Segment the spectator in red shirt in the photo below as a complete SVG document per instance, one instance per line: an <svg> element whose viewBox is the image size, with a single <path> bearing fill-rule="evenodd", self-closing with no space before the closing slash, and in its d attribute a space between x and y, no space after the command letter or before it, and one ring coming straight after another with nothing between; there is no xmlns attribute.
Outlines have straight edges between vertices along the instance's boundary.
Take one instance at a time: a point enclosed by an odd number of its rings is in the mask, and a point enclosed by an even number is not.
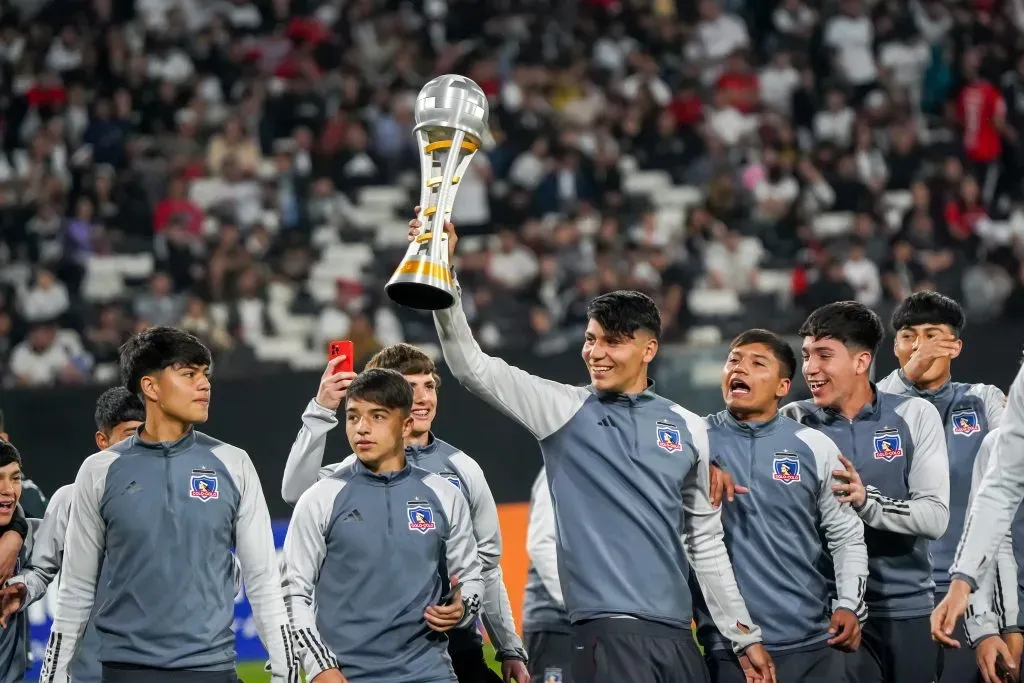
<svg viewBox="0 0 1024 683"><path fill-rule="evenodd" d="M179 176L172 179L169 184L167 196L158 202L154 210L154 233L159 234L165 230L169 222L175 218L184 218L187 231L191 234L200 235L202 230L202 224L204 217L203 211L187 197L185 179Z"/></svg>
<svg viewBox="0 0 1024 683"><path fill-rule="evenodd" d="M698 125L703 119L703 102L698 91L696 83L691 80L684 80L680 85L677 92L669 106L675 117L678 129L682 129Z"/></svg>
<svg viewBox="0 0 1024 683"><path fill-rule="evenodd" d="M988 218L987 211L981 200L981 192L977 182L972 176L967 176L962 181L960 187L960 197L947 203L944 214L950 236L955 240L962 241L970 239L976 232L977 225L980 221Z"/></svg>
<svg viewBox="0 0 1024 683"><path fill-rule="evenodd" d="M728 57L725 70L716 83L716 91L724 95L726 104L735 108L742 113L747 114L753 113L759 108L759 84L757 75L751 72L745 53L741 50L737 50Z"/></svg>
<svg viewBox="0 0 1024 683"><path fill-rule="evenodd" d="M985 201L992 201L997 187L1002 146L1001 138L1006 118L1006 103L999 89L982 77L979 72L980 58L977 53L973 52L964 56L965 68L970 75L970 79L958 95L956 106L957 119L963 130L964 151L972 172L982 185L982 196Z"/></svg>

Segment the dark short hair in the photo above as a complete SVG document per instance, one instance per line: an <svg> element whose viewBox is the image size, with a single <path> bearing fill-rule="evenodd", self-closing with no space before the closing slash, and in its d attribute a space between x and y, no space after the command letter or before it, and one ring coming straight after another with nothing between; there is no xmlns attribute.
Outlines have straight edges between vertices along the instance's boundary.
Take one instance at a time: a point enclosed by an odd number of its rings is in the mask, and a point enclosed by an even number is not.
<svg viewBox="0 0 1024 683"><path fill-rule="evenodd" d="M165 326L157 326L145 330L131 337L120 349L120 368L122 384L132 392L141 393L141 379L147 375L158 372L170 367L212 367L212 358L210 350L192 334L176 328Z"/></svg>
<svg viewBox="0 0 1024 683"><path fill-rule="evenodd" d="M356 377L349 386L346 395L346 401L359 400L378 405L384 408L392 410L400 410L405 416L411 413L413 402L413 395L411 386L404 376L395 370L379 368L365 370Z"/></svg>
<svg viewBox="0 0 1024 683"><path fill-rule="evenodd" d="M902 329L928 324L937 325L948 325L952 330L954 335L959 337L966 323L966 319L963 309L954 299L934 291L921 291L913 294L902 301L895 309L890 320L893 331L897 332Z"/></svg>
<svg viewBox="0 0 1024 683"><path fill-rule="evenodd" d="M661 316L657 306L651 297L641 292L633 290L620 290L598 296L591 301L587 308L587 319L597 321L608 335L634 337L637 330L646 330L656 338L660 337L661 327Z"/></svg>
<svg viewBox="0 0 1024 683"><path fill-rule="evenodd" d="M366 365L364 369L373 369L377 368L394 370L403 375L432 375L436 386L440 387L440 378L434 361L422 350L410 344L402 342L386 346L372 356Z"/></svg>
<svg viewBox="0 0 1024 683"><path fill-rule="evenodd" d="M94 416L97 431L108 433L120 424L135 421L141 422L145 421L145 408L138 395L121 386L108 389L97 400Z"/></svg>
<svg viewBox="0 0 1024 683"><path fill-rule="evenodd" d="M3 467L15 462L22 466L22 459L19 452L13 444L6 440L0 439L0 467Z"/></svg>
<svg viewBox="0 0 1024 683"><path fill-rule="evenodd" d="M817 339L832 338L851 348L855 348L869 351L873 356L877 355L878 349L885 334L884 326L879 316L866 306L856 301L842 301L823 306L812 312L797 331L800 336Z"/></svg>
<svg viewBox="0 0 1024 683"><path fill-rule="evenodd" d="M782 367L782 375L786 378L791 380L794 376L797 365L796 355L793 349L780 335L765 329L756 328L745 331L733 339L729 347L730 351L738 347L754 344L762 344L768 347Z"/></svg>

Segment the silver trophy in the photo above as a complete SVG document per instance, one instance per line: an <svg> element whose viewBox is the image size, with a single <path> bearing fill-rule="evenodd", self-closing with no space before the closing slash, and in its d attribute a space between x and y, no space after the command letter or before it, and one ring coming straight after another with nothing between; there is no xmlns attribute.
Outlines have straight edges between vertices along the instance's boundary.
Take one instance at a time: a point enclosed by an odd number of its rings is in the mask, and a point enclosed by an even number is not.
<svg viewBox="0 0 1024 683"><path fill-rule="evenodd" d="M399 305L422 310L438 310L450 307L455 302L455 289L448 262L448 239L442 227L450 218L459 183L482 144L488 129L489 106L486 95L474 81L463 76L448 74L433 79L422 88L416 99L414 133L419 147L421 163L421 179L420 212L417 217L423 224L420 234L410 245L402 261L385 287L386 294Z"/></svg>

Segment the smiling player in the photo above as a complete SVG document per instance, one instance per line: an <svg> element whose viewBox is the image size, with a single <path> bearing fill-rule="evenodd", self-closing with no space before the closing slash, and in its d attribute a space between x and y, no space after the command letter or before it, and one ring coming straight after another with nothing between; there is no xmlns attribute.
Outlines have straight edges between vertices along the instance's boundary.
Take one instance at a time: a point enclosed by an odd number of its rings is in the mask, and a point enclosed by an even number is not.
<svg viewBox="0 0 1024 683"><path fill-rule="evenodd" d="M860 643L860 621L865 615L864 592L868 571L863 525L849 504L838 502L832 490L834 470L841 468L839 450L827 436L778 414L778 402L787 395L796 366L796 355L784 340L770 331L754 329L733 339L722 373L722 390L727 409L708 417L710 449L719 464L750 491L725 508L723 518L726 545L735 568L737 583L754 620L761 626L766 645L777 667L779 680L789 683L832 683L844 677L844 661L838 650L855 651ZM697 599L698 636L706 649L713 683L744 683L746 665L735 657L711 619L705 604ZM828 579L818 563L826 550L834 560L838 598L830 605Z"/></svg>
<svg viewBox="0 0 1024 683"><path fill-rule="evenodd" d="M536 377L484 353L476 342L461 305L461 290L452 278L458 294L452 307L433 313L448 368L467 389L527 429L538 440L544 458L555 514L560 582L573 630L576 661L573 668L574 683L647 681L686 682L705 678L706 667L689 631L693 597L687 581L691 566L711 607L716 625L765 681L775 682L775 669L738 590L722 539L721 517L709 499L709 449L706 423L697 415L656 394L647 372L658 351L662 317L651 298L633 290L600 295L589 304L582 354L592 382L587 387L576 387ZM445 224L451 263L457 238L452 223ZM410 221L409 240L417 238L421 222Z"/></svg>
<svg viewBox="0 0 1024 683"><path fill-rule="evenodd" d="M813 398L786 405L781 413L828 435L845 455L844 468L834 472L843 482L834 487L843 502L850 502L866 526L865 535L869 557L869 573L865 597L868 608L861 650L848 658L848 680L857 683L931 683L935 679L938 652L930 636L929 615L935 600L929 542L942 536L948 523L949 477L945 440L940 415L929 402L915 396L899 396L878 391L869 379L869 371L885 332L878 315L858 302L833 303L813 311L797 333L803 337L803 374Z"/></svg>
<svg viewBox="0 0 1024 683"><path fill-rule="evenodd" d="M12 622L6 623L0 633L0 683L19 683L25 679L25 674L28 667L28 622L25 614L19 613ZM0 533L10 530L15 517L22 489L22 464L20 455L15 447L6 440L0 439ZM22 552L21 561L26 555Z"/></svg>

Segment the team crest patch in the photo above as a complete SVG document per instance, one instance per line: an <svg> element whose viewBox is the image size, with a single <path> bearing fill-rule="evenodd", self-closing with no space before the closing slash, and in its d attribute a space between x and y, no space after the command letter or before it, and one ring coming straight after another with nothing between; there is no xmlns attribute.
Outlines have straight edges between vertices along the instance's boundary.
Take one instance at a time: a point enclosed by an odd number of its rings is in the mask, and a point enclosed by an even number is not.
<svg viewBox="0 0 1024 683"><path fill-rule="evenodd" d="M787 453L776 453L773 462L773 479L781 482L787 485L801 480L799 459L793 454Z"/></svg>
<svg viewBox="0 0 1024 683"><path fill-rule="evenodd" d="M440 476L445 479L450 483L457 488L461 489L461 480L455 472L448 471L440 472Z"/></svg>
<svg viewBox="0 0 1024 683"><path fill-rule="evenodd" d="M219 491L218 478L215 472L208 470L193 470L190 479L190 497L204 502L219 498Z"/></svg>
<svg viewBox="0 0 1024 683"><path fill-rule="evenodd" d="M664 422L657 422L657 438L658 446L669 453L673 453L682 450L680 430L670 423Z"/></svg>
<svg viewBox="0 0 1024 683"><path fill-rule="evenodd" d="M559 668L545 668L544 674L543 683L562 683L562 670Z"/></svg>
<svg viewBox="0 0 1024 683"><path fill-rule="evenodd" d="M903 457L904 453L902 446L901 434L895 429L888 429L875 432L873 440L875 459L882 459L890 462L899 457Z"/></svg>
<svg viewBox="0 0 1024 683"><path fill-rule="evenodd" d="M432 509L428 505L418 502L408 502L407 514L409 521L409 529L415 531L425 534L430 531L435 530L436 526L433 517Z"/></svg>
<svg viewBox="0 0 1024 683"><path fill-rule="evenodd" d="M962 410L960 411L954 411L951 416L953 427L953 433L957 435L968 436L981 431L981 429L976 411L972 410Z"/></svg>

